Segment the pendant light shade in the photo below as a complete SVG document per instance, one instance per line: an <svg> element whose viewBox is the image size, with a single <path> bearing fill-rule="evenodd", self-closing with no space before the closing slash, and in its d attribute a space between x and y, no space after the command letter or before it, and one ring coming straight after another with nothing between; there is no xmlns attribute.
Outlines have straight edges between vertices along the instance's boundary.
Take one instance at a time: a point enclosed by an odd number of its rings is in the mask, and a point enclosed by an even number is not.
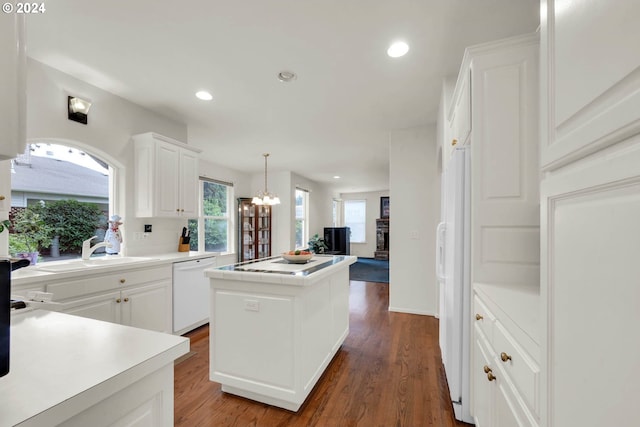
<svg viewBox="0 0 640 427"><path fill-rule="evenodd" d="M264 191L258 192L256 196L253 196L252 203L256 205L275 205L280 204L280 200L278 196L268 192L267 181L267 158L269 157L269 153L263 154L265 163L264 180Z"/></svg>

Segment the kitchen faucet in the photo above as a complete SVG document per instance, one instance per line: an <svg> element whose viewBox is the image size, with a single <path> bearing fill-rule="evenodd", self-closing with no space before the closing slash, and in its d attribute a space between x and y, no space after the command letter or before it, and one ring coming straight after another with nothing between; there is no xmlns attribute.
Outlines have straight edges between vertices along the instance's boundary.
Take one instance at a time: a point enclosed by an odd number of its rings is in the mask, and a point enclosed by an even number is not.
<svg viewBox="0 0 640 427"><path fill-rule="evenodd" d="M97 238L97 236L94 236L84 241L83 240L82 249L82 260L89 260L92 253L96 250L101 247L111 247L111 243L107 242L101 242L91 247L91 241Z"/></svg>

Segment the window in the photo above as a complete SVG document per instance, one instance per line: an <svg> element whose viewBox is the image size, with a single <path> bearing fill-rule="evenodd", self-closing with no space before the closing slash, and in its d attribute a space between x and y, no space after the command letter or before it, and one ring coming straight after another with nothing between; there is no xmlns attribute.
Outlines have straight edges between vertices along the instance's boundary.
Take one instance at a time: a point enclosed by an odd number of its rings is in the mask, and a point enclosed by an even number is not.
<svg viewBox="0 0 640 427"><path fill-rule="evenodd" d="M307 247L309 238L308 227L308 209L309 191L301 189L296 189L295 194L295 234L296 238L295 249Z"/></svg>
<svg viewBox="0 0 640 427"><path fill-rule="evenodd" d="M40 262L79 257L82 241L94 235L99 237L93 243L102 241L107 231L109 213L114 211L115 188L114 179L117 168L106 161L101 154L95 155L89 151L92 147L79 143L75 146L56 144L54 139L31 142L25 152L11 162L11 204L10 217L12 228L9 237L9 252L14 256L36 252ZM103 248L96 250L96 256L105 253Z"/></svg>
<svg viewBox="0 0 640 427"><path fill-rule="evenodd" d="M350 227L351 235L351 243L366 243L366 200L344 200L344 219L345 226Z"/></svg>
<svg viewBox="0 0 640 427"><path fill-rule="evenodd" d="M209 252L233 252L233 215L231 215L233 203L233 184L226 183L205 178L200 178L200 200L199 217L188 221L188 227L190 231L190 250Z"/></svg>

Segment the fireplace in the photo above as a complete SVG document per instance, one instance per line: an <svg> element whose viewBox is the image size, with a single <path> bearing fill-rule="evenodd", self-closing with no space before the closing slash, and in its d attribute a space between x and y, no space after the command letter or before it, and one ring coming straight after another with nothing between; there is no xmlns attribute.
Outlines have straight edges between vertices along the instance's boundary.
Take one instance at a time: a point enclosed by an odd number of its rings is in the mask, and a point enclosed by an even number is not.
<svg viewBox="0 0 640 427"><path fill-rule="evenodd" d="M389 260L389 218L381 218L376 220L376 250L374 253L374 258L382 260Z"/></svg>

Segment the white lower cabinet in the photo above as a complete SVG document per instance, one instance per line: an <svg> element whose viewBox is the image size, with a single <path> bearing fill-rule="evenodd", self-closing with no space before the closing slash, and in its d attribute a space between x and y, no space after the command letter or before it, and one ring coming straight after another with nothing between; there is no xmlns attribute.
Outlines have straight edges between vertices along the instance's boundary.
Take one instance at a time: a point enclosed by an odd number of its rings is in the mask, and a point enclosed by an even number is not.
<svg viewBox="0 0 640 427"><path fill-rule="evenodd" d="M162 332L171 333L172 306L171 301L171 266L163 266L129 271L116 274L100 275L79 280L51 284L47 285L47 291L54 294L54 301L60 303L59 311L83 317L147 329Z"/></svg>
<svg viewBox="0 0 640 427"><path fill-rule="evenodd" d="M477 427L538 427L538 383L539 369L537 364L532 358L517 342L502 323L502 313L494 313L476 295L474 302L474 340L472 369L473 383L473 415Z"/></svg>
<svg viewBox="0 0 640 427"><path fill-rule="evenodd" d="M136 427L159 426L173 426L174 421L173 416L173 364L170 364L102 401L81 413L73 417L60 425L62 427L83 427L87 426L102 427Z"/></svg>

